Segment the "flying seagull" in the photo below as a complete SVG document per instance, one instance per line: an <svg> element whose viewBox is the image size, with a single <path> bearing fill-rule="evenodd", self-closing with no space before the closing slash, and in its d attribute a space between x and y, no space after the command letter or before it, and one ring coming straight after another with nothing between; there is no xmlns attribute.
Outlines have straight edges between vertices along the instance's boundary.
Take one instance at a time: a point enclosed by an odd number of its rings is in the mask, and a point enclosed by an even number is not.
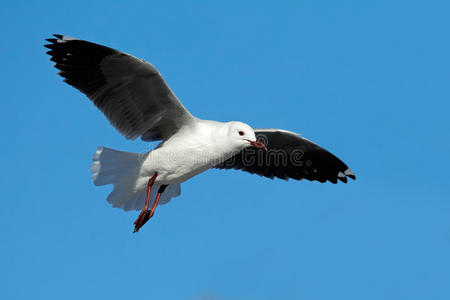
<svg viewBox="0 0 450 300"><path fill-rule="evenodd" d="M112 184L114 188L106 200L114 206L127 210L142 210L134 224L135 233L152 217L158 204L163 204L180 195L180 183L211 168L230 169L237 169L270 178L292 179L299 180L303 179L335 183L339 180L346 183L348 178L355 179L355 175L346 164L325 149L293 132L277 129L254 129L243 122L220 122L196 118L186 109L171 90L157 69L146 61L108 47L62 35L55 34L44 47L51 49L47 53L66 82L86 95L124 137L133 140L139 137L144 141L162 141L155 149L144 154L119 151L100 146L94 154L91 168L94 184L98 186Z"/></svg>

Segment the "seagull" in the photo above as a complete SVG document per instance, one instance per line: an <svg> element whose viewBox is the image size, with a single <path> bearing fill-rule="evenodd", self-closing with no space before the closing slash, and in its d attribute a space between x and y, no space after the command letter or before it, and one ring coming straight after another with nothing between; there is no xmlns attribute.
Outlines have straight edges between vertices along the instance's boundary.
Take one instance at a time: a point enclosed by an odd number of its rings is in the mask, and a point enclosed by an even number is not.
<svg viewBox="0 0 450 300"><path fill-rule="evenodd" d="M106 117L114 128L127 139L139 139L148 142L160 141L156 148L146 153L131 153L99 146L93 157L91 168L93 183L98 186L113 184L113 189L106 199L112 206L126 210L142 210L134 223L134 232L138 231L153 215L158 204L164 204L181 194L180 184L197 175L211 168L226 169L236 169L270 178L290 179L337 183L339 181L346 183L348 178L357 179L351 169L338 158L323 148L293 132L279 129L255 129L244 123L236 121L226 122L199 119L191 114L178 99L155 67L144 60L108 47L63 35L54 34L54 38L46 39L50 44L43 45L49 49L48 54L66 83L83 92Z"/></svg>

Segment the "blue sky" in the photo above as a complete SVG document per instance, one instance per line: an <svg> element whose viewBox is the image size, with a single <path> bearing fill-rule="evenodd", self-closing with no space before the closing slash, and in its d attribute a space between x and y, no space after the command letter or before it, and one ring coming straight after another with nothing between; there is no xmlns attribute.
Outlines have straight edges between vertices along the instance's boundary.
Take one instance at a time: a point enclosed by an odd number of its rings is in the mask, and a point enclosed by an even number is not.
<svg viewBox="0 0 450 300"><path fill-rule="evenodd" d="M57 1L5 1L0 9L2 70L0 74L2 101L0 120L2 136L0 181L2 190L0 265L0 299L13 299L157 299L230 300L307 299L450 299L450 231L449 152L450 71L449 4L445 1L362 1L222 2L165 2ZM91 181L89 167L93 153L98 145L140 153L149 147L141 141L126 141L82 94L61 82L43 49L44 40L55 32L101 43L152 61L187 108L198 117L226 121L239 119L255 127L273 127L296 131L333 152L355 170L357 181L336 185L311 182L274 181L236 171L211 170L182 184L182 196L157 209L155 217L136 234L131 233L137 212L127 213L109 206L105 199L111 187L95 187Z"/></svg>

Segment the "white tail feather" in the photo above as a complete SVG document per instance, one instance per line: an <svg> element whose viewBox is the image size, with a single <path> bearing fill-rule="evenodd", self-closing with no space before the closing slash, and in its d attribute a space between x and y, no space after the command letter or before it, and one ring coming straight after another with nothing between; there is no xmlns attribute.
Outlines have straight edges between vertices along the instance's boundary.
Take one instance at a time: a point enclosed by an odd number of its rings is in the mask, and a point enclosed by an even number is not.
<svg viewBox="0 0 450 300"><path fill-rule="evenodd" d="M99 146L93 157L93 162L91 166L92 177L94 184L98 186L110 184L113 184L114 188L107 198L107 201L115 207L123 208L125 211L132 210L141 210L145 204L146 192L146 186L136 186L140 175L141 165L147 155L141 154L114 150L106 147ZM179 196L181 192L180 184L172 184L167 187L160 199L159 204L164 204L169 202L171 198ZM154 185L151 192L150 199L154 201L159 185Z"/></svg>

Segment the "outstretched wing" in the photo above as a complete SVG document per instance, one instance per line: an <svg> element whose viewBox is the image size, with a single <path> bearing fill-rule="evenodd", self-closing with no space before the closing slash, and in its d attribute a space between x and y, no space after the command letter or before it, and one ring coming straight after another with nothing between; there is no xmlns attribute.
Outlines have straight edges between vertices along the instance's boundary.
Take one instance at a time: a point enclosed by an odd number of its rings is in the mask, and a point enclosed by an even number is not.
<svg viewBox="0 0 450 300"><path fill-rule="evenodd" d="M149 63L128 54L97 44L60 35L55 35L55 39L46 39L51 43L44 46L51 50L46 53L51 56L51 60L56 62L55 67L60 70L59 75L63 77L65 82L84 93L104 114L115 128L128 139L135 139L140 136L144 140L153 140L166 139L184 125L192 121L193 117L184 107L170 89L157 69Z"/></svg>
<svg viewBox="0 0 450 300"><path fill-rule="evenodd" d="M354 173L339 159L331 153L312 142L299 136L298 134L280 129L255 129L257 139L265 144L268 150L266 151L253 147L249 147L215 167L222 169L239 169L250 173L272 178L277 177L283 179L287 179L292 178L298 180L303 179L314 180L321 182L329 181L336 184L338 180L347 183L347 178L356 179Z"/></svg>

